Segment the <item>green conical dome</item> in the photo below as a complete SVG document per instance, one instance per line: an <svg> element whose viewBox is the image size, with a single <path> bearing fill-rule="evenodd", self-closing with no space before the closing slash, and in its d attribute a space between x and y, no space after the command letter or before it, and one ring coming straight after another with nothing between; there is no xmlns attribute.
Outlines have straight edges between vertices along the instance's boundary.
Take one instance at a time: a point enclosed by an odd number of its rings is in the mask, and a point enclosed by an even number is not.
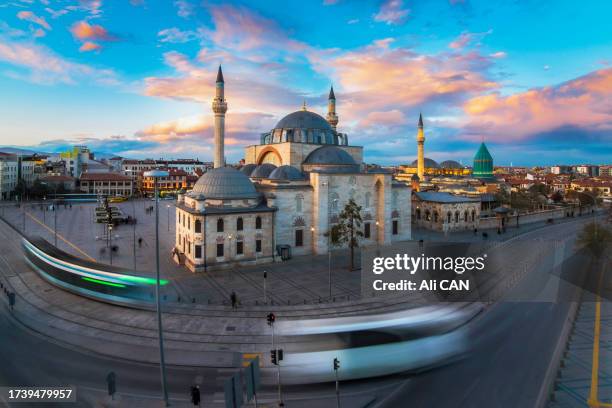
<svg viewBox="0 0 612 408"><path fill-rule="evenodd" d="M483 141L480 146L474 158L473 172L473 176L481 178L493 176L493 159L486 146Z"/></svg>

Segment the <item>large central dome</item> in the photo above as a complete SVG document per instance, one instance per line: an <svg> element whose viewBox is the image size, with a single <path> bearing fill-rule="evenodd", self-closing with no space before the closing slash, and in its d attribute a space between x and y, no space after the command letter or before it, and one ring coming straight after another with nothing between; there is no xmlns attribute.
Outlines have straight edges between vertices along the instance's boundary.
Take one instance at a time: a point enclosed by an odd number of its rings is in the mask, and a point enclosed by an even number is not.
<svg viewBox="0 0 612 408"><path fill-rule="evenodd" d="M313 112L305 110L300 110L289 114L280 120L275 127L275 129L296 129L294 128L309 129L332 130L331 126L325 118Z"/></svg>
<svg viewBox="0 0 612 408"><path fill-rule="evenodd" d="M236 169L229 167L222 167L209 170L201 176L194 186L192 192L193 195L202 195L208 199L232 199L255 198L259 196L253 184L246 175Z"/></svg>

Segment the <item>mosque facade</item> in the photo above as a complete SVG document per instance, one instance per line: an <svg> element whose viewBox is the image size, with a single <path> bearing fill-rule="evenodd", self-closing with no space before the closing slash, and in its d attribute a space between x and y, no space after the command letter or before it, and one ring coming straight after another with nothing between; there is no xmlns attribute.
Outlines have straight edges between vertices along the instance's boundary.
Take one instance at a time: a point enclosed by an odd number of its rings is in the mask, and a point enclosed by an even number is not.
<svg viewBox="0 0 612 408"><path fill-rule="evenodd" d="M241 169L225 166L223 154L225 115L228 106L224 96L224 80L220 67L216 83L216 94L212 105L215 116L215 168L202 175L191 192L179 196L176 208L176 238L173 258L194 272L276 260L291 255L325 254L334 248L327 233L334 224L338 222L340 213L351 198L361 207L363 237L360 245L383 245L411 239L411 189L407 184L394 180L391 173L381 169L367 169L363 162L363 147L350 145L348 135L337 131L339 118L336 112L336 98L332 87L328 99L328 111L325 118L303 106L301 110L285 115L270 132L260 134L259 143L245 147L245 164Z"/></svg>

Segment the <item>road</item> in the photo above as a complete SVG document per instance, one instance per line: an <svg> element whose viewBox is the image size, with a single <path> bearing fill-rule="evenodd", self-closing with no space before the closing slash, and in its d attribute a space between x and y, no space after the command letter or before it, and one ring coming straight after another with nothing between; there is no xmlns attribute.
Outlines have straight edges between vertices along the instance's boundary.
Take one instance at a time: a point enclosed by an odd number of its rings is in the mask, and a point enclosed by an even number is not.
<svg viewBox="0 0 612 408"><path fill-rule="evenodd" d="M543 377L566 316L569 303L500 302L494 305L468 328L472 344L472 352L464 359L447 366L415 375L400 375L381 379L343 384L344 395L362 390L374 397L386 386L396 384L394 393L389 393L382 406L389 407L405 406L406 400L414 407L531 407L537 397ZM159 372L156 366L115 360L68 349L24 328L8 316L3 302L0 312L0 385L58 385L77 384L80 390L78 406L91 406L104 399L106 375L112 370L118 375L118 390L125 402L132 397L153 402L159 393ZM219 393L224 378L230 375L219 370L203 368L178 368L170 367L168 371L169 390L175 406L186 405L188 388L191 384L200 383L203 393L220 401ZM328 406L333 400L333 389L325 385L294 387L289 392L302 395L313 394L330 396L329 400L315 406ZM528 275L515 290L522 291L538 280L537 276ZM571 289L561 282L560 291ZM309 404L296 403L287 406L305 406Z"/></svg>

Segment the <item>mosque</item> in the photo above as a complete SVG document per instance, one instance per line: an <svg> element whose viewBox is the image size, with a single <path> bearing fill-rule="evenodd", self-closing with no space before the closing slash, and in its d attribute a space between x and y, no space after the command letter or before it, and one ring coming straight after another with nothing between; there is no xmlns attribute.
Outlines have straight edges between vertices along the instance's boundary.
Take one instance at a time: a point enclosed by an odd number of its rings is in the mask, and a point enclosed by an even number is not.
<svg viewBox="0 0 612 408"><path fill-rule="evenodd" d="M351 198L361 207L363 235L361 245L383 245L411 239L411 189L407 184L395 180L390 172L380 169L368 169L363 162L363 147L350 145L348 135L337 131L339 119L336 113L336 98L332 87L328 97L328 111L325 118L303 106L301 110L289 114L280 120L272 130L261 135L258 143L245 147L245 165L239 170L225 165L224 156L225 117L228 105L224 95L224 79L220 66L216 81L216 94L212 104L214 115L214 168L202 175L190 192L179 196L176 208L176 237L173 259L194 272L225 268L239 265L273 261L293 255L326 254L333 248L327 233L333 224L338 222L340 213Z"/></svg>

